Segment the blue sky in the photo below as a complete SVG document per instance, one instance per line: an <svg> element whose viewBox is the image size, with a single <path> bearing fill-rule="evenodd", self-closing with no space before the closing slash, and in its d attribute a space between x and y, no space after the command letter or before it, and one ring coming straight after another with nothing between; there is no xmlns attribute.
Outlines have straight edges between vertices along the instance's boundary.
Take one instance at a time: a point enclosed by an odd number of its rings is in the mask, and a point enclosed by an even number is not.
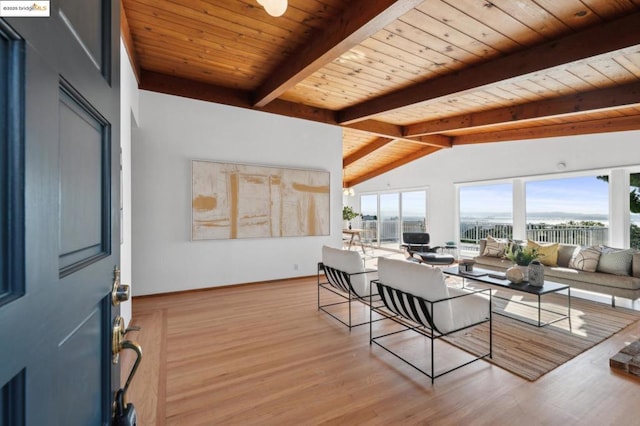
<svg viewBox="0 0 640 426"><path fill-rule="evenodd" d="M608 214L608 183L597 179L593 176L529 182L526 185L527 209L528 213L553 212L560 212L590 214ZM503 213L512 211L512 184L496 184L473 187L463 187L460 191L460 205L461 215L466 216L475 213Z"/></svg>

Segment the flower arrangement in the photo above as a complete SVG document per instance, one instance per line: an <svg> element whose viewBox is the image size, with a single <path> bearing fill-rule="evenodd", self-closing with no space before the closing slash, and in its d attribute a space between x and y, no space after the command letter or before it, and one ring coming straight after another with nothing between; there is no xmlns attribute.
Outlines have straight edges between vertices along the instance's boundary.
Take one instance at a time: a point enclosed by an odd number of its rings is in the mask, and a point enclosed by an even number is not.
<svg viewBox="0 0 640 426"><path fill-rule="evenodd" d="M350 221L355 218L361 215L360 214L360 213L355 212L351 206L345 206L344 205L342 215L343 213L343 220L348 221Z"/></svg>
<svg viewBox="0 0 640 426"><path fill-rule="evenodd" d="M530 262L541 257L541 255L536 248L526 246L522 246L514 243L509 246L506 252L505 257L510 260L521 266L528 266Z"/></svg>

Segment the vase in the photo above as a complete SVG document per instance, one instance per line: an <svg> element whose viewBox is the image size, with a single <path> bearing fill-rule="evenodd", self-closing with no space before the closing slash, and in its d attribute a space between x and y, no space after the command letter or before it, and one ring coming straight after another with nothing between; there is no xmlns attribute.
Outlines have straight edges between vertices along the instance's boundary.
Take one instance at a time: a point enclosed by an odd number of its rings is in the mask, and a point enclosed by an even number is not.
<svg viewBox="0 0 640 426"><path fill-rule="evenodd" d="M525 281L529 281L529 268L528 266L520 265L515 265L515 267L516 267L522 271L523 275L523 280Z"/></svg>
<svg viewBox="0 0 640 426"><path fill-rule="evenodd" d="M522 270L516 265L513 266L507 269L505 275L508 280L513 283L516 284L522 283L524 280L524 276Z"/></svg>

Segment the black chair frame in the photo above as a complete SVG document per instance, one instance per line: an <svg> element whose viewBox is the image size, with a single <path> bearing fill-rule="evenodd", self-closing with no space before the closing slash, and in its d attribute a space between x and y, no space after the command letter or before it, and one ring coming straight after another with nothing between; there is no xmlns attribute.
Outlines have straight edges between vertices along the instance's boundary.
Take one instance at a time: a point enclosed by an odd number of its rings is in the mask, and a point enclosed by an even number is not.
<svg viewBox="0 0 640 426"><path fill-rule="evenodd" d="M347 327L351 330L351 328L370 323L371 319L371 314L368 321L355 324L352 323L352 310L351 308L352 302L356 301L364 304L370 307L372 298L378 296L375 294L371 295L358 295L353 288L351 282L351 276L375 272L375 270L370 270L354 273L347 273L338 269L325 265L319 261L317 274L318 294L318 309L326 313ZM344 301L337 302L321 305L321 297L320 292L321 288L341 297ZM339 305L348 303L348 322L326 309L330 307ZM322 274L326 277L326 281L321 281ZM374 321L383 320L381 318Z"/></svg>
<svg viewBox="0 0 640 426"><path fill-rule="evenodd" d="M378 280L372 280L371 289L376 285L379 299L384 302L375 306L371 300L370 316L375 313L404 327L400 330L386 333L374 337L372 324L370 322L370 345L375 344L411 366L431 379L432 385L436 378L463 367L476 361L487 357L492 358L493 339L492 334L492 294L490 289L479 289L463 295L459 295L444 299L430 301L384 284ZM447 370L437 373L435 371L435 355L434 342L438 339L478 325L489 322L489 352L482 354L472 354L474 358ZM489 315L487 319L455 330L444 333L437 328L430 313L436 304L458 298L470 296L477 293L484 293L489 295ZM392 335L402 333L408 331L413 331L430 339L430 355L431 359L430 371L426 371L383 344L379 340ZM426 321L422 319L415 306L416 301ZM396 301L401 301L400 306Z"/></svg>

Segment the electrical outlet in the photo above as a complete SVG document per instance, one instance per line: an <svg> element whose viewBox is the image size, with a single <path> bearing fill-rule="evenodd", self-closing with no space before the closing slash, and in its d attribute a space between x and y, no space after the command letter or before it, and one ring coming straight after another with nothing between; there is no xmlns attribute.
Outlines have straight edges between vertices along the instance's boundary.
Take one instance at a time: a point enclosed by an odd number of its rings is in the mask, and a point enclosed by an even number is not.
<svg viewBox="0 0 640 426"><path fill-rule="evenodd" d="M298 269L298 264L294 264L293 267L293 268L296 272Z"/></svg>

